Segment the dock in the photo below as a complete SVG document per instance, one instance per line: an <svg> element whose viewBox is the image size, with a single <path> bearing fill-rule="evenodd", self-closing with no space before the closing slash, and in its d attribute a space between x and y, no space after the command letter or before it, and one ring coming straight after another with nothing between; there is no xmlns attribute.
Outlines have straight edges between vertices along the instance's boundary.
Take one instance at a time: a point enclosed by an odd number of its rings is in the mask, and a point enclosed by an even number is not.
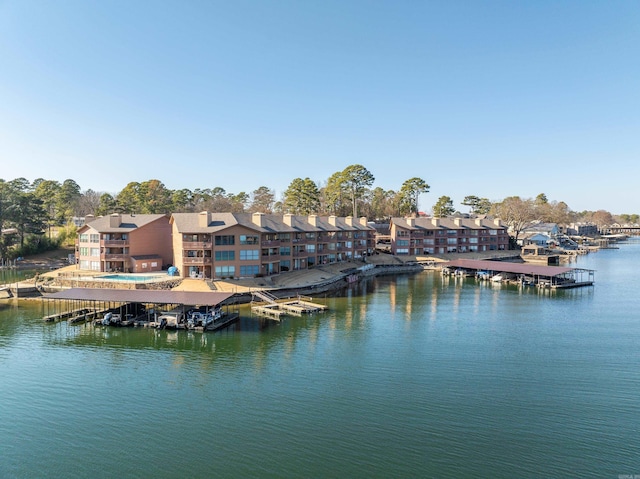
<svg viewBox="0 0 640 479"><path fill-rule="evenodd" d="M251 309L253 313L276 320L280 320L282 316L287 314L299 316L325 311L328 306L312 302L310 298L300 296L295 300L290 299L280 300L266 291L256 291L251 294L261 300L259 304L253 305Z"/></svg>
<svg viewBox="0 0 640 479"><path fill-rule="evenodd" d="M477 277L481 274L488 278L493 278L498 275L520 282L526 281L538 287L557 289L566 289L594 285L594 271L589 269L554 266L536 265L529 263L517 263L504 261L459 259L444 263L443 274L446 269L460 275L473 275Z"/></svg>

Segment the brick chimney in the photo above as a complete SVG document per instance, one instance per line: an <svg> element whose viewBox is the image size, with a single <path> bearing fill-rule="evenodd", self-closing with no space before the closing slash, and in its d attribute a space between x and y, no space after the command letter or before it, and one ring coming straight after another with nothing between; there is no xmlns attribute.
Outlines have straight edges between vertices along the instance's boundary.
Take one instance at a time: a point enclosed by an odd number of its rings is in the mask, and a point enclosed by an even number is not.
<svg viewBox="0 0 640 479"><path fill-rule="evenodd" d="M437 218L433 217L435 218L431 218L431 223L432 221L433 226L439 227L440 225L440 218Z"/></svg>
<svg viewBox="0 0 640 479"><path fill-rule="evenodd" d="M252 214L252 222L259 227L263 227L264 225L264 213L257 212Z"/></svg>
<svg viewBox="0 0 640 479"><path fill-rule="evenodd" d="M328 217L328 221L330 225L335 226L336 226L336 221L337 217L334 215L332 215Z"/></svg>
<svg viewBox="0 0 640 479"><path fill-rule="evenodd" d="M346 224L349 226L353 226L354 224L354 218L351 216L347 216L345 219Z"/></svg>
<svg viewBox="0 0 640 479"><path fill-rule="evenodd" d="M122 218L120 214L115 213L110 215L109 220L109 226L112 228L116 228L120 226L122 222Z"/></svg>
<svg viewBox="0 0 640 479"><path fill-rule="evenodd" d="M289 213L283 215L283 223L291 227L293 222L293 215Z"/></svg>
<svg viewBox="0 0 640 479"><path fill-rule="evenodd" d="M204 212L199 213L198 220L198 226L203 227L208 227L211 221L211 213L207 211L202 211Z"/></svg>
<svg viewBox="0 0 640 479"><path fill-rule="evenodd" d="M319 225L318 224L318 219L317 215L309 215L308 217L308 221L310 225L315 226Z"/></svg>

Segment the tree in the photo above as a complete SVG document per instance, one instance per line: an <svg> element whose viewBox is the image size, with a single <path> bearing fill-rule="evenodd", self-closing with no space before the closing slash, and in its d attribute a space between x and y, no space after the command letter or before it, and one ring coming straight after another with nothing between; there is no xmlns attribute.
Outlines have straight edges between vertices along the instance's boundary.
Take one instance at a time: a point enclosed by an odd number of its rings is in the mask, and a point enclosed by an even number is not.
<svg viewBox="0 0 640 479"><path fill-rule="evenodd" d="M502 202L493 204L491 212L504 221L513 237L515 242L517 242L520 234L524 229L532 224L537 218L535 207L533 200L523 200L518 196L506 197Z"/></svg>
<svg viewBox="0 0 640 479"><path fill-rule="evenodd" d="M153 214L167 214L171 213L172 206L171 197L171 191L167 189L163 183L156 179L152 179L140 184L138 188L138 195L142 213Z"/></svg>
<svg viewBox="0 0 640 479"><path fill-rule="evenodd" d="M140 203L140 197L139 193L140 187L140 183L136 182L130 182L116 195L116 212L129 214L133 214L141 211L142 207Z"/></svg>
<svg viewBox="0 0 640 479"><path fill-rule="evenodd" d="M273 212L273 206L275 202L275 194L273 190L265 186L262 186L255 190L251 194L251 205L249 209L250 212L258 212L265 213L269 214Z"/></svg>
<svg viewBox="0 0 640 479"><path fill-rule="evenodd" d="M292 181L283 196L283 210L291 214L306 215L317 213L320 207L320 192L316 184L307 177L306 179L297 178Z"/></svg>
<svg viewBox="0 0 640 479"><path fill-rule="evenodd" d="M490 211L491 207L491 202L486 198L479 198L478 196L470 195L464 198L461 204L470 207L470 213L477 215L486 214Z"/></svg>
<svg viewBox="0 0 640 479"><path fill-rule="evenodd" d="M453 206L453 202L450 197L446 196L441 196L433 207L433 213L434 217L444 217L452 215L455 211L455 208Z"/></svg>
<svg viewBox="0 0 640 479"><path fill-rule="evenodd" d="M351 199L353 210L353 217L357 217L357 202L364 194L368 187L372 185L375 180L374 176L364 166L357 164L346 167L342 174L342 184L344 188L349 194Z"/></svg>
<svg viewBox="0 0 640 479"><path fill-rule="evenodd" d="M416 216L419 212L419 207L418 202L420 194L429 192L430 186L425 181L417 177L413 177L402 184L399 194L399 205L401 214L410 214L415 212Z"/></svg>
<svg viewBox="0 0 640 479"><path fill-rule="evenodd" d="M188 189L182 189L178 190L174 190L171 194L172 212L194 212L194 194Z"/></svg>
<svg viewBox="0 0 640 479"><path fill-rule="evenodd" d="M592 214L592 221L597 225L599 230L602 230L604 226L610 225L614 223L613 217L611 213L605 210L599 210Z"/></svg>
<svg viewBox="0 0 640 479"><path fill-rule="evenodd" d="M101 216L105 216L115 212L117 208L117 203L115 198L111 194L107 193L103 193L99 199L99 204L95 212L96 215Z"/></svg>
<svg viewBox="0 0 640 479"><path fill-rule="evenodd" d="M40 199L47 214L47 222L51 225L56 221L58 204L57 203L58 193L61 188L60 182L55 181L39 179L34 182L34 193L38 199Z"/></svg>
<svg viewBox="0 0 640 479"><path fill-rule="evenodd" d="M66 179L61 186L56 197L56 215L55 219L57 224L62 225L66 223L69 219L75 215L78 203L81 197L81 188L73 179Z"/></svg>
<svg viewBox="0 0 640 479"><path fill-rule="evenodd" d="M95 215L100 206L100 202L101 194L90 189L89 189L82 193L80 198L78 202L77 209L78 216L84 217L90 214Z"/></svg>

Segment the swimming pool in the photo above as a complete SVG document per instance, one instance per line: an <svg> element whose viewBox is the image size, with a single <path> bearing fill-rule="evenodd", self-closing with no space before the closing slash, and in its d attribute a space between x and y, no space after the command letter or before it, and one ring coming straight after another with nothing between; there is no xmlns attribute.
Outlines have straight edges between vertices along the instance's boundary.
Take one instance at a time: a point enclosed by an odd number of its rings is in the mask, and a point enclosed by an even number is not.
<svg viewBox="0 0 640 479"><path fill-rule="evenodd" d="M150 275L116 274L111 274L109 275L101 276L96 279L102 280L106 280L126 282L144 282L148 281L157 280L166 275Z"/></svg>

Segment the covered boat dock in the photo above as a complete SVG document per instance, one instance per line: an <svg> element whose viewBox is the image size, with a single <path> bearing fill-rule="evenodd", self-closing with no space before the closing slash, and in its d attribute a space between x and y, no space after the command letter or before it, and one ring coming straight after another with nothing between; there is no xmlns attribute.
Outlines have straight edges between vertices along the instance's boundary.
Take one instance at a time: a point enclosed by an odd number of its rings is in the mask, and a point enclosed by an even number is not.
<svg viewBox="0 0 640 479"><path fill-rule="evenodd" d="M530 281L537 286L555 288L571 288L594 285L594 270L567 267L538 265L527 263L516 263L504 261L463 259L458 259L444 263L444 267L450 269L458 269L477 274L483 272L493 275L503 274L511 276L520 282Z"/></svg>
<svg viewBox="0 0 640 479"><path fill-rule="evenodd" d="M72 288L67 290L54 293L43 296L44 304L44 321L67 320L71 322L77 322L97 319L109 312L116 312L132 324L123 325L133 325L137 322L144 323L153 322L158 315L169 309L174 310L181 309L184 314L192 307L208 307L213 308L223 305L234 293L213 291L209 292L170 291L160 290L138 290L95 288ZM237 312L231 313L227 312L228 319L238 318Z"/></svg>

